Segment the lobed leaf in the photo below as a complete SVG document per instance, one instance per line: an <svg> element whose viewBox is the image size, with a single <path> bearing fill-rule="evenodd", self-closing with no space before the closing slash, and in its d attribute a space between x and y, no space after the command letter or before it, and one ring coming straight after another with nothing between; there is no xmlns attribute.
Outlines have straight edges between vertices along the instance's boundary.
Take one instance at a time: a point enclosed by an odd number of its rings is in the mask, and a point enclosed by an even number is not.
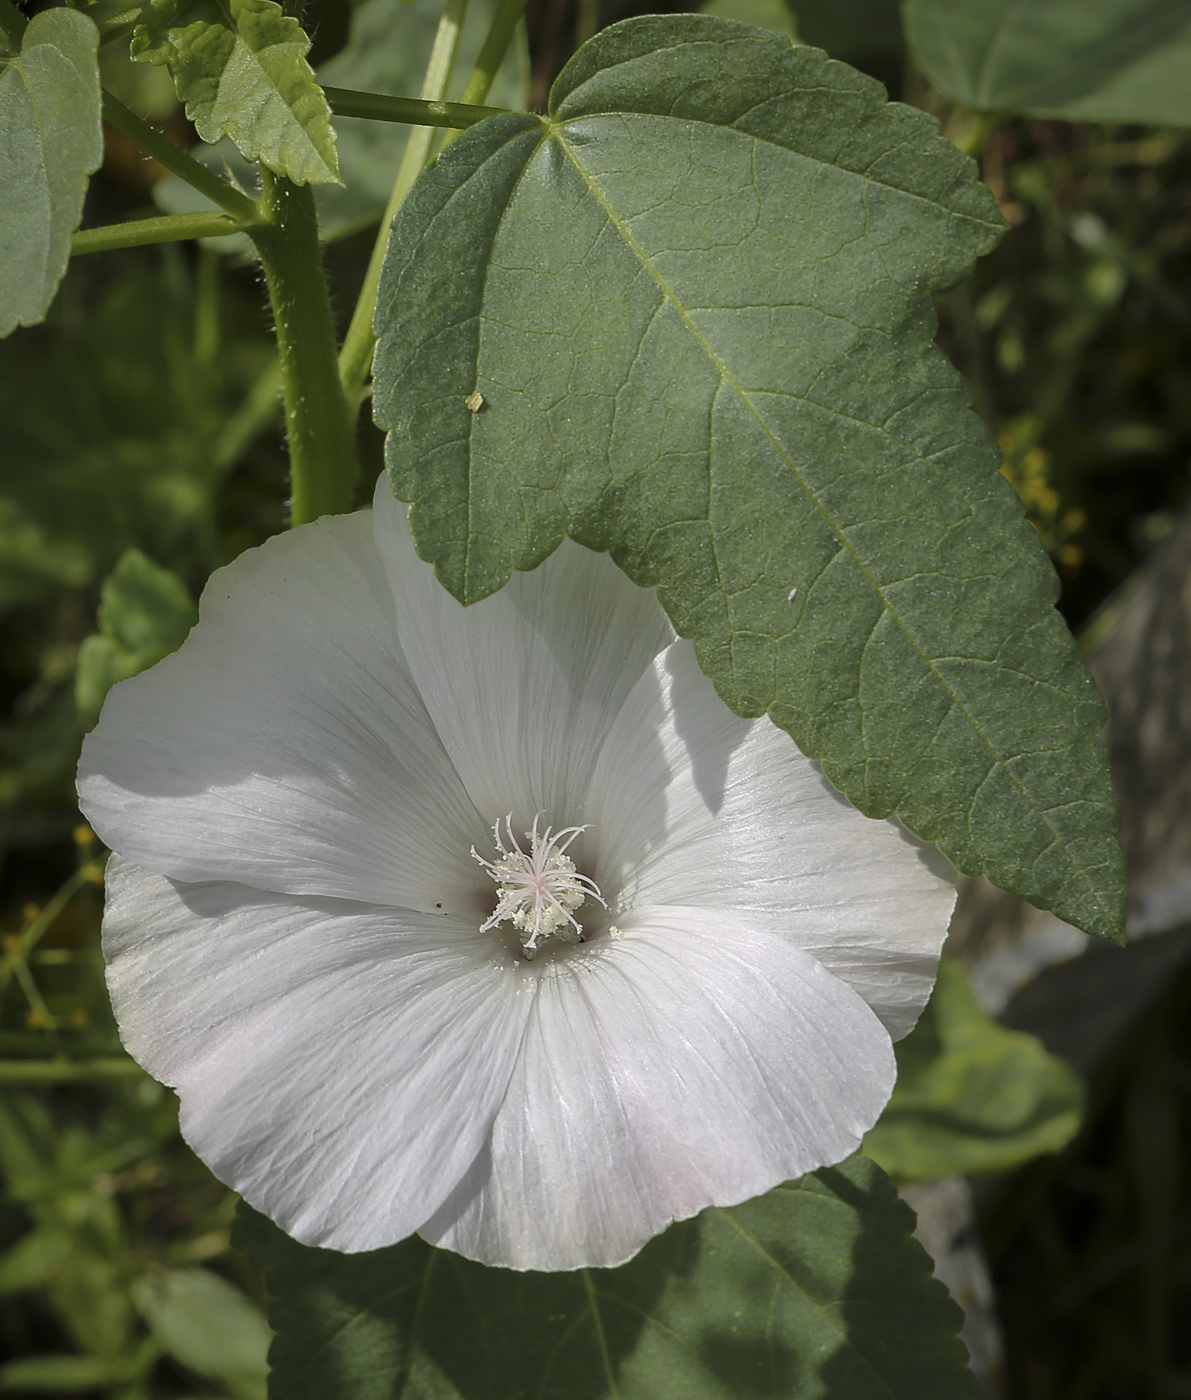
<svg viewBox="0 0 1191 1400"><path fill-rule="evenodd" d="M961 279L1004 227L991 195L929 116L886 101L878 83L775 34L697 15L628 20L581 48L555 83L548 116L495 117L459 137L412 190L394 226L378 301L374 401L395 494L409 502L416 545L454 595L470 603L542 561L565 535L611 554L636 582L652 587L728 705L744 717L768 712L864 813L896 816L954 862L1101 936L1120 933L1124 879L1101 727L1104 705L1054 607L1058 581L1006 480L996 442L968 407L968 390L935 345L931 292ZM471 414L464 400L478 389L486 407Z"/></svg>
<svg viewBox="0 0 1191 1400"><path fill-rule="evenodd" d="M1030 0L904 0L906 35L921 67L939 90L978 110L1016 112L1081 121L1150 123L1179 126L1191 125L1191 7L1180 0Z"/></svg>
<svg viewBox="0 0 1191 1400"><path fill-rule="evenodd" d="M326 99L305 57L311 42L301 25L272 0L149 0L134 32L131 51L137 60L168 65L178 96L203 140L212 143L227 135L247 159L261 161L270 169L300 184L339 182L335 133Z"/></svg>
<svg viewBox="0 0 1191 1400"><path fill-rule="evenodd" d="M65 8L36 14L25 30L19 51L7 47L0 33L0 244L0 337L43 320L64 274L70 255L70 237L80 223L89 178L103 160L103 146L98 58L99 33L91 19Z"/></svg>
<svg viewBox="0 0 1191 1400"><path fill-rule="evenodd" d="M277 1338L270 1353L272 1400L413 1400L414 1396L448 1400L719 1400L836 1396L865 1400L964 1400L977 1392L956 1333L962 1314L931 1274L930 1260L911 1235L914 1217L873 1162L857 1157L729 1210L710 1210L655 1239L627 1266L562 1274L520 1273L477 1265L414 1238L388 1249L353 1256L302 1246L242 1204L236 1240L266 1272Z"/></svg>
<svg viewBox="0 0 1191 1400"><path fill-rule="evenodd" d="M945 957L932 998L914 1030L895 1047L899 1077L888 1106L865 1138L863 1150L897 1181L926 1180L956 1174L984 1173L1010 1170L1040 1154L1062 1150L1079 1129L1084 1100L1084 1083L1071 1067L1047 1052L1037 1037L1004 1028L984 1012L975 999L961 964Z"/></svg>

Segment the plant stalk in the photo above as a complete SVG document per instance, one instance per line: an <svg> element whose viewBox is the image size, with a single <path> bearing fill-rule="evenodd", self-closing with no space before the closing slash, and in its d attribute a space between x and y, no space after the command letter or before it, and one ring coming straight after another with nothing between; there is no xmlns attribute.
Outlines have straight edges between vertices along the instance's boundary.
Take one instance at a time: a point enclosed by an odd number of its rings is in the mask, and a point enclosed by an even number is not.
<svg viewBox="0 0 1191 1400"><path fill-rule="evenodd" d="M370 370L375 342L372 326L379 283L392 222L412 184L430 160L434 132L431 126L417 126L410 134L394 186L383 215L366 274L339 357L339 375L353 423ZM421 99L430 103L441 103L451 76L468 0L447 0L422 85Z"/></svg>
<svg viewBox="0 0 1191 1400"><path fill-rule="evenodd" d="M148 154L224 210L227 214L243 223L252 223L261 217L257 202L231 185L178 147L164 134L145 122L106 90L103 95L103 117Z"/></svg>
<svg viewBox="0 0 1191 1400"><path fill-rule="evenodd" d="M483 103L504 60L517 25L525 9L526 0L501 0L489 31L459 102L464 105ZM447 136L447 141L452 139L454 134Z"/></svg>
<svg viewBox="0 0 1191 1400"><path fill-rule="evenodd" d="M144 1076L144 1071L128 1056L112 1056L85 1060L68 1061L24 1060L0 1060L0 1088L21 1085L91 1082Z"/></svg>
<svg viewBox="0 0 1191 1400"><path fill-rule="evenodd" d="M257 249L265 275L275 323L291 464L291 526L308 523L323 515L351 511L355 464L351 421L339 381L333 318L319 241L313 194L309 186L300 186L261 167L262 209L269 223L247 230Z"/></svg>
<svg viewBox="0 0 1191 1400"><path fill-rule="evenodd" d="M201 238L225 236L245 231L244 225L224 214L213 212L171 215L135 220L78 231L72 235L71 256L116 249Z"/></svg>
<svg viewBox="0 0 1191 1400"><path fill-rule="evenodd" d="M432 127L467 128L488 117L508 114L509 109L459 103L395 97L390 95L330 87L323 90L334 115Z"/></svg>

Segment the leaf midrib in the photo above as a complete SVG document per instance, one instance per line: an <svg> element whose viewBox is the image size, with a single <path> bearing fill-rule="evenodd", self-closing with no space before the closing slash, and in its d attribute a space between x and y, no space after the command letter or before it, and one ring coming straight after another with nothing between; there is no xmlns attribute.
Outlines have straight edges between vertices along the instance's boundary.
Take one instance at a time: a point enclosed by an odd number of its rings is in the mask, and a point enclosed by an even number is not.
<svg viewBox="0 0 1191 1400"><path fill-rule="evenodd" d="M730 386L839 543L878 598L884 611L896 624L926 670L989 753L993 767L1002 771L1028 808L1039 818L1080 878L1095 907L1101 910L1101 898L1064 838L1002 758L959 696L941 675L897 609L892 606L881 585L780 442L744 388L693 321L648 254L638 242L557 124L550 131L608 220L721 376L722 381ZM980 786L989 781L987 773Z"/></svg>

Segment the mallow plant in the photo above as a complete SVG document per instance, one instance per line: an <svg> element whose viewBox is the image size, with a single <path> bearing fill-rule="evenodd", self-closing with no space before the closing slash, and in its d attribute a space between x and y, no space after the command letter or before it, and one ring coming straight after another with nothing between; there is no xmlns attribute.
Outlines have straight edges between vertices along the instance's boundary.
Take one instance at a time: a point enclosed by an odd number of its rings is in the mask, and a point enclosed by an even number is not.
<svg viewBox="0 0 1191 1400"><path fill-rule="evenodd" d="M111 691L79 765L81 809L110 850L103 943L114 1010L129 1054L177 1093L185 1140L242 1201L237 1240L269 1278L276 1395L458 1397L967 1396L975 1393L950 1303L888 1178L858 1150L895 1087L895 1048L928 1003L961 874L981 875L1094 935L1120 938L1125 894L1098 693L1054 607L1058 584L962 382L935 344L932 295L962 279L1004 231L995 200L931 116L888 101L878 83L785 35L706 15L639 16L594 34L563 67L541 112L487 104L518 35L523 0L447 0L426 40L420 94L337 88L310 69L300 7L263 0L166 0L20 11L0 0L0 320L4 334L43 319L71 255L172 240L237 237L258 258L272 307L291 470L291 529L212 575L182 648ZM358 303L338 344L320 246L365 122L373 142L392 141L394 182ZM86 184L102 155L101 117L174 173L172 213L78 232ZM107 43L168 70L200 137L232 152L183 151L100 86L97 53ZM387 433L387 467L370 506L354 511L355 424L364 411ZM367 23L425 24L430 5L370 0ZM936 45L948 19L921 0L912 23Z"/></svg>

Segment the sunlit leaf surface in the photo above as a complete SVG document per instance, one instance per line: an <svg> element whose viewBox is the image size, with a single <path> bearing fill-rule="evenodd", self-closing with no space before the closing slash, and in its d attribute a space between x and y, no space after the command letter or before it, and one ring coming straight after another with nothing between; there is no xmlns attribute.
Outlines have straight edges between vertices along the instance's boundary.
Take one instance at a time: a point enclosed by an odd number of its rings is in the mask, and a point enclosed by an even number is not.
<svg viewBox="0 0 1191 1400"><path fill-rule="evenodd" d="M396 495L410 502L417 546L457 598L472 602L543 559L565 534L612 555L638 583L652 586L728 704L743 716L768 712L866 814L896 815L955 862L1102 936L1120 931L1123 880L1101 728L1104 706L1053 606L1058 581L999 471L1000 451L968 406L967 389L935 345L931 291L959 280L1003 227L991 195L928 115L886 102L878 83L775 34L703 16L671 16L618 24L579 50L553 88L549 115L493 118L460 137L412 191L395 225L378 303L375 405Z"/></svg>

